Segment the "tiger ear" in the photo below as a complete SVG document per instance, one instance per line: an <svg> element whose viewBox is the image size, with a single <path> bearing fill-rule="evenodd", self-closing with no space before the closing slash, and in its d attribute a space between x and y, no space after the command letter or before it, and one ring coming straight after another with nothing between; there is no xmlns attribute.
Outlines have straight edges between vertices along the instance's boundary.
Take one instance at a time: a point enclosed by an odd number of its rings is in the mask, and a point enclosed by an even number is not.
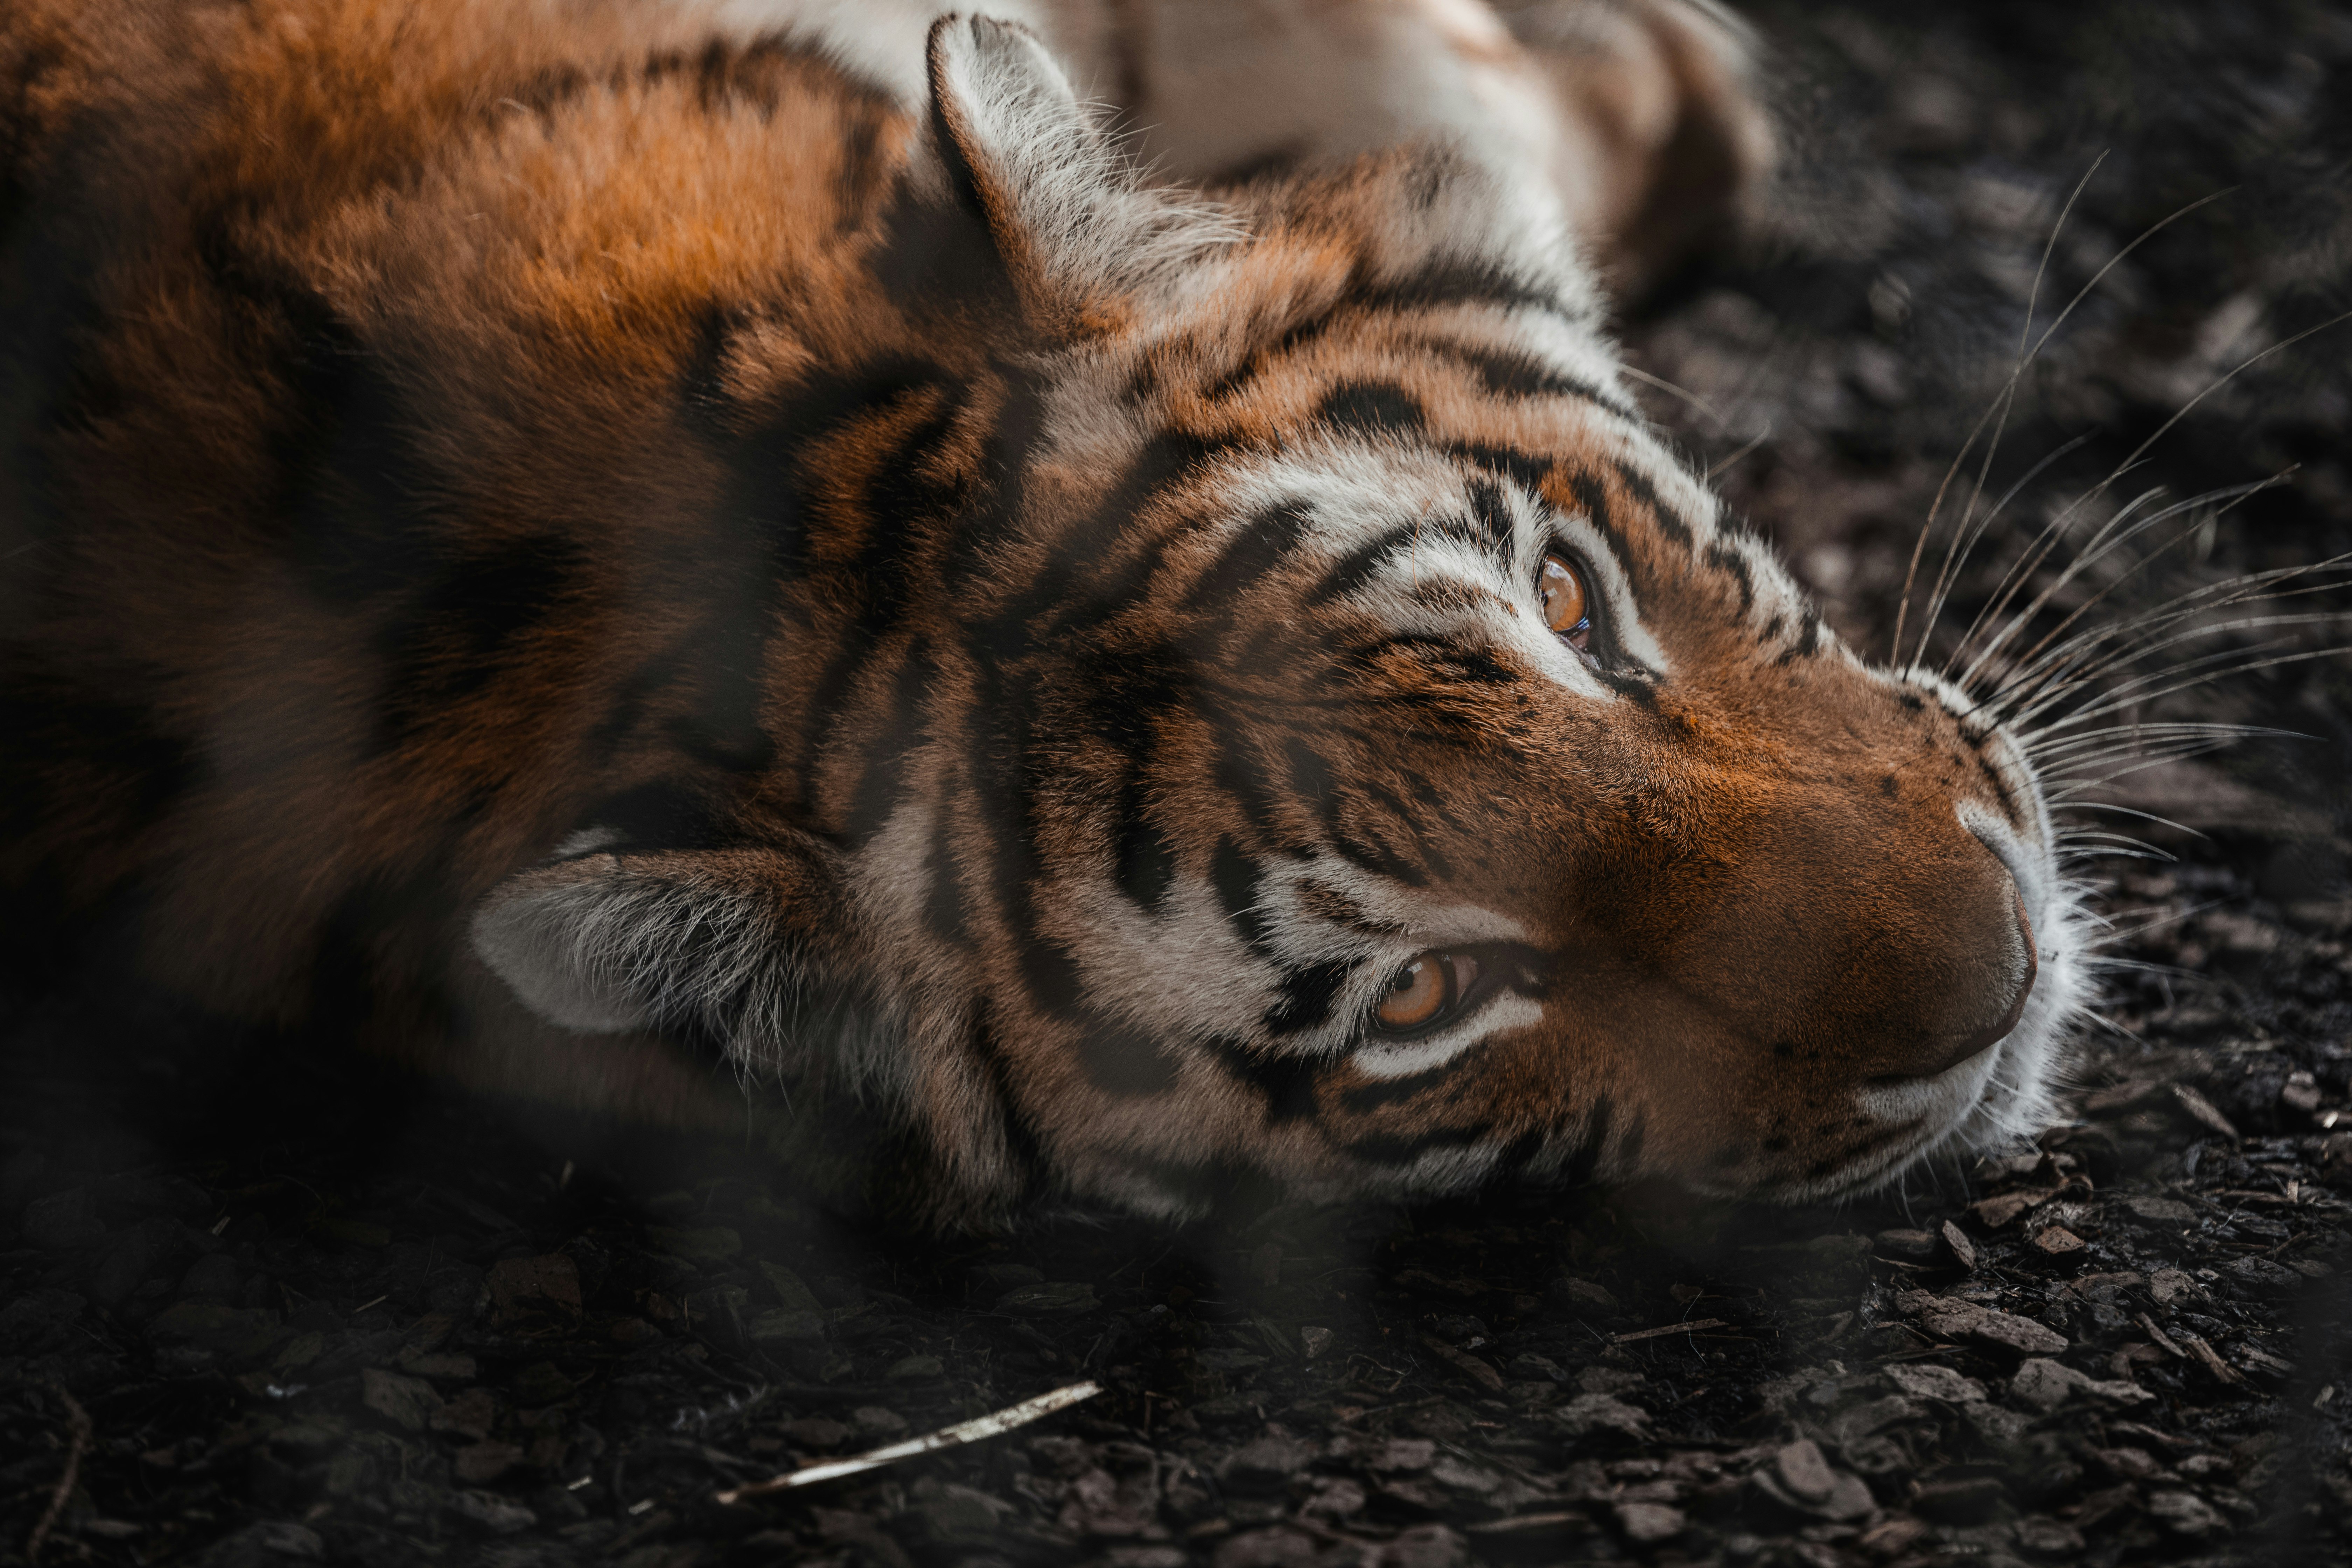
<svg viewBox="0 0 2352 1568"><path fill-rule="evenodd" d="M1076 335L1119 313L1119 301L1233 242L1240 229L1214 207L1185 193L1150 187L1085 106L1041 39L1016 24L951 15L933 24L928 44L929 117L937 151L954 197L982 226L1031 324L1055 335Z"/></svg>
<svg viewBox="0 0 2352 1568"><path fill-rule="evenodd" d="M699 1026L738 1051L774 1057L793 1014L810 993L842 928L830 870L810 855L747 847L708 850L584 849L511 876L485 898L470 922L473 949L533 1013L562 1027L594 1033Z"/></svg>

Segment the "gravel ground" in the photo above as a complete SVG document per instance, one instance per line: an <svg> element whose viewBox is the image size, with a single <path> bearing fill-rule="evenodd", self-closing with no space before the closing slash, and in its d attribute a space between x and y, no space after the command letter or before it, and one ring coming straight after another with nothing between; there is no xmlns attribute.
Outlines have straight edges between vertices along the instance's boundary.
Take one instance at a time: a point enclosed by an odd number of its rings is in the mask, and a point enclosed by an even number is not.
<svg viewBox="0 0 2352 1568"><path fill-rule="evenodd" d="M351 1063L259 1053L227 1073L191 1066L236 1053L198 1024L133 1005L21 999L9 1011L0 1135L0 1560L205 1564L1110 1563L1142 1568L1614 1561L1794 1564L2344 1561L2352 1546L2352 659L2284 665L2198 686L2145 713L2270 724L2312 739L2240 743L2129 777L2103 795L2183 826L2124 819L2157 853L2085 862L2115 934L2102 1026L2086 1038L2063 1124L2014 1157L1922 1173L1902 1193L1829 1209L1732 1210L1660 1193L1511 1194L1445 1209L1246 1212L1183 1231L1059 1218L1004 1238L880 1238L829 1220L739 1156L458 1097ZM2140 467L2082 510L2084 528L2151 485L2185 499L2285 475L2273 489L2181 514L2178 546L2132 577L2100 568L2053 604L2121 615L2183 587L2352 550L2352 324L2265 357L2135 453L2216 376L2352 304L2352 13L2317 5L1977 5L1925 27L1909 6L1828 10L1783 1L1757 9L1790 130L1790 169L1748 250L1683 279L1627 330L1633 363L1666 383L1655 408L1813 584L1849 636L1884 650L1917 525L1971 426L2011 374L2036 268L2067 195L2100 156L2034 296L2042 324L2133 238L2192 201L2235 187L2148 237L2067 321L2015 399L1988 496L2049 459L1960 572L1948 626L1964 625L2032 532L2127 458ZM719 1503L719 1489L961 1421L1084 1379L1104 1393L1012 1435L756 1502Z"/></svg>

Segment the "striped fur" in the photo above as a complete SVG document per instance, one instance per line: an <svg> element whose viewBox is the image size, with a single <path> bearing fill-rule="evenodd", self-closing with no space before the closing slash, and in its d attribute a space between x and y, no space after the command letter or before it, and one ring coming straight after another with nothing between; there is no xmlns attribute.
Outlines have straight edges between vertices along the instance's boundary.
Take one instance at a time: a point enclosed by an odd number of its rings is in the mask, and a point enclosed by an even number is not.
<svg viewBox="0 0 2352 1568"><path fill-rule="evenodd" d="M240 11L38 0L0 20L5 370L0 888L47 929L125 931L142 973L210 1009L291 1025L337 1006L365 1044L488 1087L723 1127L734 1076L787 1087L804 1121L862 1105L885 1131L889 1186L930 1222L982 1223L1055 1195L1181 1215L1255 1178L1317 1196L1454 1192L1489 1180L1673 1177L1711 1191L1801 1196L1881 1181L1927 1148L2030 1122L2079 984L2074 916L2052 876L2048 816L2017 750L1929 679L1865 667L1643 421L1622 384L1566 201L1535 200L1480 146L1413 144L1193 193L1143 179L1028 31L961 18L930 28L922 95L844 69L856 40L743 10L478 0L258 0ZM1381 1034L1372 1013L1399 971L1428 950L1476 952L1489 980L1461 1018L1411 1037ZM1599 610L1590 658L1545 628L1535 578L1548 551L1575 558ZM1950 1058L2014 1002L2000 1043Z"/></svg>

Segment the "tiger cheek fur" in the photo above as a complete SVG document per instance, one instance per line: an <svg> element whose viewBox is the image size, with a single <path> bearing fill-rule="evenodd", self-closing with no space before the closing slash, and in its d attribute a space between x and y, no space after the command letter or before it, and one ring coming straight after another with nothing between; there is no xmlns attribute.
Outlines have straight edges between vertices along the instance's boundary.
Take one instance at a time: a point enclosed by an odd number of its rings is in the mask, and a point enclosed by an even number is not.
<svg viewBox="0 0 2352 1568"><path fill-rule="evenodd" d="M43 9L0 26L0 49L82 116L10 111L11 187L32 193L8 309L65 290L75 331L9 363L11 472L29 479L3 677L15 731L45 742L3 761L10 899L137 907L145 969L222 1010L294 1020L338 973L371 1000L370 1042L473 1081L722 1129L737 1120L685 1045L791 1087L811 1122L854 1100L878 1109L923 1218L977 1224L1055 1195L1184 1215L1252 1174L1313 1196L1456 1192L1493 1180L1670 1177L1711 1192L1797 1198L1883 1181L1928 1148L2032 1126L2080 982L2079 935L2031 773L1947 688L1860 662L1637 415L1557 215L1447 154L1408 150L1193 198L1140 182L1027 33L952 19L929 36L927 105L900 107L794 47L700 40L685 20L578 28L446 1L420 34L359 0L282 0L185 46L247 95L152 65L140 80L94 68ZM1403 1028L1384 1024L1408 974L1444 993ZM131 256L107 247L127 214L174 240ZM333 55L343 98L316 100L314 47Z"/></svg>

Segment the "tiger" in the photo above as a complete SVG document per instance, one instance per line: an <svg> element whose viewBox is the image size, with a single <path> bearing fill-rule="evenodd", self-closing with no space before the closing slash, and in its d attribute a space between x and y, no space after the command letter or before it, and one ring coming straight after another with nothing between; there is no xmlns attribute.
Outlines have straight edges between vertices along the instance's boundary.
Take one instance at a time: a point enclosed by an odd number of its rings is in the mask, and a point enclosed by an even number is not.
<svg viewBox="0 0 2352 1568"><path fill-rule="evenodd" d="M1247 1189L1316 1203L1658 1182L1714 1197L1794 1204L1879 1188L1925 1159L2035 1130L2086 997L2085 916L2058 867L2051 804L2018 736L1932 671L1864 658L1642 411L1611 337L1611 313L1752 192L1771 154L1737 22L1702 4L1036 0L993 15L788 0L17 0L0 19L5 447L0 449L0 878L21 970L122 975L202 1016L355 1047L482 1090L719 1137L757 1133L807 1182L935 1227L992 1228L1053 1206L1185 1221Z"/></svg>

